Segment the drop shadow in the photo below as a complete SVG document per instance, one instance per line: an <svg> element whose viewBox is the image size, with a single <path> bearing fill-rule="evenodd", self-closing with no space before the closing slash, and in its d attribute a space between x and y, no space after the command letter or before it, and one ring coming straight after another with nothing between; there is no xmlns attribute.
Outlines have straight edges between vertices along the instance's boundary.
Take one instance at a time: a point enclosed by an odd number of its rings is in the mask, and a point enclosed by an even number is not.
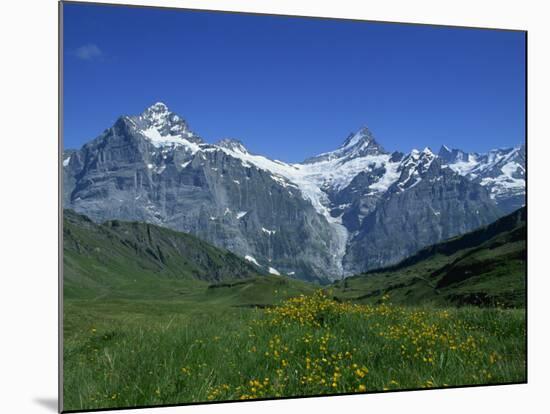
<svg viewBox="0 0 550 414"><path fill-rule="evenodd" d="M58 399L56 398L34 398L34 402L54 412L58 412Z"/></svg>

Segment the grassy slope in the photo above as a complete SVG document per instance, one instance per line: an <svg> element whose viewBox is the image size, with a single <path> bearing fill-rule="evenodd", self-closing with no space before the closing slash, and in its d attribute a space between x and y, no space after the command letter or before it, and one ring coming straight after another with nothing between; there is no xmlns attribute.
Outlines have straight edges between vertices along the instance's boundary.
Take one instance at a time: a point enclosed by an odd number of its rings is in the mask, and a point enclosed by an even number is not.
<svg viewBox="0 0 550 414"><path fill-rule="evenodd" d="M485 305L524 306L525 288L526 234L525 209L521 209L487 226L462 236L426 248L395 266L373 271L338 282L334 284L334 294L338 299L362 302L377 302L384 295L389 294L394 302L409 304L429 303L437 305L462 305L466 304Z"/></svg>
<svg viewBox="0 0 550 414"><path fill-rule="evenodd" d="M66 298L116 297L139 298L160 298L186 292L191 288L225 280L252 278L262 274L261 270L230 252L213 246L191 235L143 223L113 221L98 225L83 216L70 211L64 211L64 294Z"/></svg>

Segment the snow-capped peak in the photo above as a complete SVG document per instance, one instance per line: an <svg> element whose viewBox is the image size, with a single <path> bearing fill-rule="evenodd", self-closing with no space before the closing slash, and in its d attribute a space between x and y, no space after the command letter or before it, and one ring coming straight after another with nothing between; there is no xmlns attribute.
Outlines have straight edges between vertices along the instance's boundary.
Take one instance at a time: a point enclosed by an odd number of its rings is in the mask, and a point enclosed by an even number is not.
<svg viewBox="0 0 550 414"><path fill-rule="evenodd" d="M453 149L449 151L440 151L439 157L455 172L477 182L490 190L492 198L506 197L511 195L524 194L525 190L525 157L524 146L512 148L503 148L491 150L484 154L472 153L467 153L457 149Z"/></svg>
<svg viewBox="0 0 550 414"><path fill-rule="evenodd" d="M463 162L468 163L471 159L476 158L477 154L473 153L467 153L459 149L452 149L445 145L440 148L438 155L444 162L450 163L459 162Z"/></svg>
<svg viewBox="0 0 550 414"><path fill-rule="evenodd" d="M416 149L413 149L410 154L403 159L403 163L404 167L412 165L417 166L421 166L422 170L426 170L432 162L436 157L434 153L427 147L420 151Z"/></svg>
<svg viewBox="0 0 550 414"><path fill-rule="evenodd" d="M157 102L148 108L147 107L146 111L161 113L169 112L167 105L162 102Z"/></svg>
<svg viewBox="0 0 550 414"><path fill-rule="evenodd" d="M413 187L422 181L432 165L437 156L432 152L430 148L426 147L421 151L414 149L407 155L403 159L398 168L400 175L394 187L395 191L404 191Z"/></svg>
<svg viewBox="0 0 550 414"><path fill-rule="evenodd" d="M171 118L173 119L174 117L179 118L179 117L171 112L165 104L161 102L158 102L146 108L140 115L139 118L153 124L159 126L165 123L170 122Z"/></svg>
<svg viewBox="0 0 550 414"><path fill-rule="evenodd" d="M224 138L216 143L217 146L231 150L247 154L249 153L248 151L242 142L236 139Z"/></svg>
<svg viewBox="0 0 550 414"><path fill-rule="evenodd" d="M372 132L367 128L369 127L364 126L354 133L350 134L344 142L338 149L348 149L359 144L368 146L374 139Z"/></svg>
<svg viewBox="0 0 550 414"><path fill-rule="evenodd" d="M147 120L158 125L162 123L169 122L172 117L180 118L171 112L165 104L161 102L157 102L144 110L140 116L141 119Z"/></svg>
<svg viewBox="0 0 550 414"><path fill-rule="evenodd" d="M364 126L354 133L350 134L344 142L334 153L338 153L342 155L352 155L359 156L386 153L382 146L376 141L373 134L368 127Z"/></svg>
<svg viewBox="0 0 550 414"><path fill-rule="evenodd" d="M471 153L467 153L453 148L450 153L446 154L439 153L442 160L448 164L450 168L462 175L466 175L473 174L477 175L481 173L486 172L497 167L499 168L507 162L516 158L522 158L520 151L520 147L514 148L507 148L491 150L485 154Z"/></svg>
<svg viewBox="0 0 550 414"><path fill-rule="evenodd" d="M335 150L317 155L304 161L306 164L345 158L348 160L369 155L373 155L388 154L383 148L375 139L371 131L367 127L363 127L354 133L351 133L345 140L342 145Z"/></svg>
<svg viewBox="0 0 550 414"><path fill-rule="evenodd" d="M131 122L132 126L144 137L150 141L155 147L170 146L185 146L190 152L195 153L199 149L198 144L203 142L200 138L190 130L188 125L184 119L169 110L166 104L158 102L145 109L139 116L127 117Z"/></svg>

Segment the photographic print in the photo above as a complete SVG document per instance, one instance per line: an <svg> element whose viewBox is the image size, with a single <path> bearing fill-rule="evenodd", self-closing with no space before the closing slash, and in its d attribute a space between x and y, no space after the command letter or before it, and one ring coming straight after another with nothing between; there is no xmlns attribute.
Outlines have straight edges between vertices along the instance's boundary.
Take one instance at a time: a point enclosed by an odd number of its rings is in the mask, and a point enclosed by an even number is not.
<svg viewBox="0 0 550 414"><path fill-rule="evenodd" d="M522 31L99 4L61 2L61 58L62 290L62 411L110 409L521 383L526 382L526 32Z"/></svg>

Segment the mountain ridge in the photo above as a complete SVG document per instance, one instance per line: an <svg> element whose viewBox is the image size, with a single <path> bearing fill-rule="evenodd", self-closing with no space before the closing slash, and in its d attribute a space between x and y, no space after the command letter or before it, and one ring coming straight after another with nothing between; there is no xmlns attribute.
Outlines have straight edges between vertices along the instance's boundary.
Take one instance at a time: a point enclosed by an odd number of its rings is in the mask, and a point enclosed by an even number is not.
<svg viewBox="0 0 550 414"><path fill-rule="evenodd" d="M282 273L293 274L306 280L331 279L397 261L428 243L452 236L490 222L506 212L500 206L511 200L509 208L521 203L520 176L514 177L513 200L501 192L496 196L492 188L508 181L495 174L505 159L500 154L482 178L469 176L428 149L407 154L386 152L366 127L350 135L338 149L309 159L305 163L291 164L250 153L240 141L226 139L214 144L205 143L180 116L173 113L162 103L157 103L137 116L123 116L101 135L64 159L64 204L99 221L110 219L138 220L192 233L218 246L227 248ZM374 234L383 239L380 245L393 245L390 231L410 235L410 240L392 253L384 256L368 248ZM399 211L411 210L414 203L418 204L407 221L394 222ZM414 221L426 223L427 235L422 237L423 230L414 227ZM451 225L443 227L437 212L450 219ZM405 193L424 198L419 203ZM389 209L393 211L391 218L383 212ZM421 182L432 179L430 186Z"/></svg>

